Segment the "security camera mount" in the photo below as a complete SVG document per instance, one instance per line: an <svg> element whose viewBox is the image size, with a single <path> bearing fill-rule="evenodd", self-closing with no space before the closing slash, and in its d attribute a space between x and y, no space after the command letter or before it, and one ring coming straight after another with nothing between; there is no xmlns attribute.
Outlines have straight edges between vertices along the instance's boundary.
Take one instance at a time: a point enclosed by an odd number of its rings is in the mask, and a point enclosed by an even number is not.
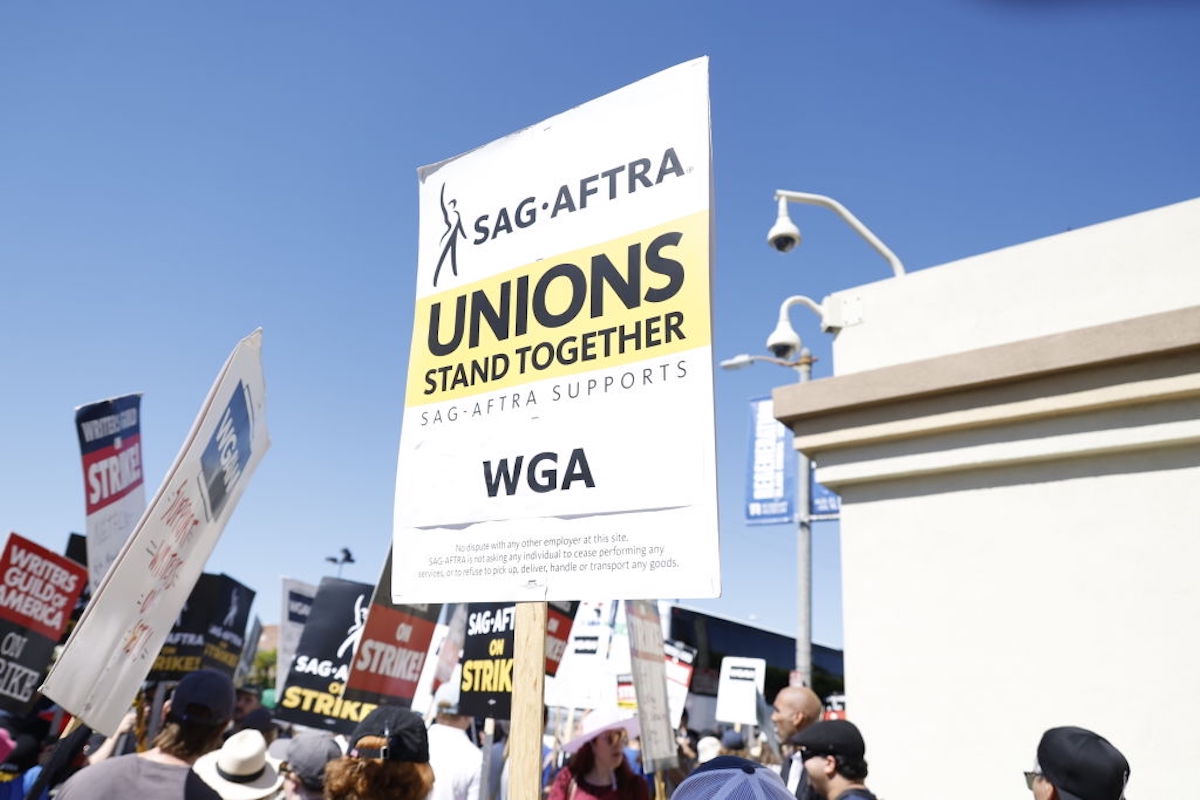
<svg viewBox="0 0 1200 800"><path fill-rule="evenodd" d="M779 251L785 252L793 248L800 239L800 233L787 215L786 203L793 202L822 206L834 211L879 253L889 264L895 277L906 275L903 263L882 241L841 203L828 196L784 190L777 190L774 195L779 204L779 214L775 223L768 235L768 242ZM794 239L789 237L794 233Z"/></svg>

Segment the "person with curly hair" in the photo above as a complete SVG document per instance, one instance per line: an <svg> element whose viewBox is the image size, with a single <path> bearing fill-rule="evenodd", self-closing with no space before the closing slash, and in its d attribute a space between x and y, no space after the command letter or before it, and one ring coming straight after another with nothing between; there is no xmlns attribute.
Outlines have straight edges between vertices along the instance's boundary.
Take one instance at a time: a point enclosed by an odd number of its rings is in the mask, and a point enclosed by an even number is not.
<svg viewBox="0 0 1200 800"><path fill-rule="evenodd" d="M635 773L626 759L624 749L631 735L636 735L639 729L637 718L616 709L605 709L591 711L583 720L580 734L562 748L571 755L566 767L559 772L550 788L548 800L650 800L647 782Z"/></svg>
<svg viewBox="0 0 1200 800"><path fill-rule="evenodd" d="M347 756L330 762L325 769L325 800L424 800L432 788L435 776L429 762L428 737L422 718L412 711L394 706L380 706L373 710L360 722L350 739L350 746Z"/></svg>

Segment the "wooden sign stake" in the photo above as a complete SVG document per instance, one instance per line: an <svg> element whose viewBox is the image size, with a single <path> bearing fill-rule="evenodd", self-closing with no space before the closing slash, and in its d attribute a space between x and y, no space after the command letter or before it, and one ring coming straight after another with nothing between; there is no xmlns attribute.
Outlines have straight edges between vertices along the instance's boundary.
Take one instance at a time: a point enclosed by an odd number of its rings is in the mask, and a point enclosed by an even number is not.
<svg viewBox="0 0 1200 800"><path fill-rule="evenodd" d="M541 796L541 781L546 624L548 611L546 602L518 602L516 607L514 647L513 684L509 752L510 800L538 800Z"/></svg>

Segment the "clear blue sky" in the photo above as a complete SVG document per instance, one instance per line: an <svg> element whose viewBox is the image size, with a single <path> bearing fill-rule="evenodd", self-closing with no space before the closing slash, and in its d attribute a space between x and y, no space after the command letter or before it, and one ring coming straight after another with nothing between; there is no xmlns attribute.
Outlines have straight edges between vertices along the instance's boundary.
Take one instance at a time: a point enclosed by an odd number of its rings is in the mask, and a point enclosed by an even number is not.
<svg viewBox="0 0 1200 800"><path fill-rule="evenodd" d="M58 550L85 523L74 405L141 390L148 497L166 471L218 367L239 337L262 325L272 446L208 566L258 588L255 611L270 623L278 618L279 575L319 580L327 556L348 545L360 560L344 576L373 583L387 544L414 288L417 166L450 157L685 59L711 55L715 193L715 324L717 357L760 350L781 298L796 292L817 296L887 276L885 264L824 209L793 211L808 240L792 254L778 255L764 244L776 187L830 194L847 204L915 270L1200 195L1200 4L1149 0L940 0L769 3L687 2L529 3L7 3L0 7L0 376L0 525ZM716 376L725 598L700 605L788 632L795 626L793 535L788 526L748 528L741 521L747 431L746 400L793 376L761 366ZM823 524L815 535L815 639L839 646L841 633L836 525ZM829 340L798 310L795 325L820 359L815 376L831 374Z"/></svg>

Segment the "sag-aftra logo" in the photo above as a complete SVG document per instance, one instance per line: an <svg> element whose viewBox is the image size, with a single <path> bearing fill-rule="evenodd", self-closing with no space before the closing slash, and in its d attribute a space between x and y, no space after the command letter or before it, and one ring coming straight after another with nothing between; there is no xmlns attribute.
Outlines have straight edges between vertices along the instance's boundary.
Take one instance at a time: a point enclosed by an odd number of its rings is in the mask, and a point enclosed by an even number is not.
<svg viewBox="0 0 1200 800"><path fill-rule="evenodd" d="M445 268L457 277L460 264L460 245L483 246L503 235L510 235L535 225L541 220L553 220L560 215L586 211L605 201L615 201L620 197L657 186L670 177L681 178L687 173L674 147L669 147L657 158L644 157L562 184L555 190L541 195L535 194L474 217L468 234L459 200L442 184L439 195L443 225L432 283L436 288Z"/></svg>

